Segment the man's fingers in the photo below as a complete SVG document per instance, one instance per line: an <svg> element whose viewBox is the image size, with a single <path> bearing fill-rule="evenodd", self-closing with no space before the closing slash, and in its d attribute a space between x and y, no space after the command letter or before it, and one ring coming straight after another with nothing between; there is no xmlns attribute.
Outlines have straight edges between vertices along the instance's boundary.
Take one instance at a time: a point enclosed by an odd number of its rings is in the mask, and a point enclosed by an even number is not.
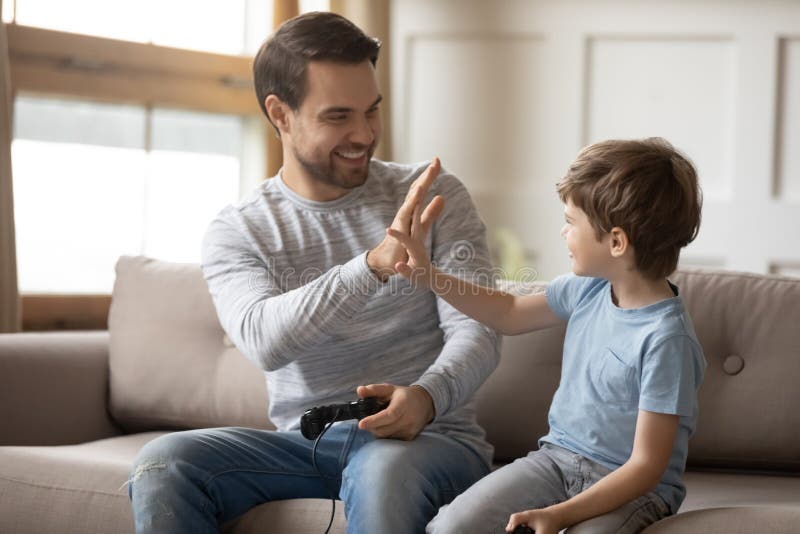
<svg viewBox="0 0 800 534"><path fill-rule="evenodd" d="M434 221L440 216L444 209L445 201L443 197L438 195L433 198L422 213L420 220L420 237L422 238L426 237Z"/></svg>
<svg viewBox="0 0 800 534"><path fill-rule="evenodd" d="M356 393L360 398L377 397L383 400L389 400L395 388L392 384L371 384L370 385L358 386Z"/></svg>
<svg viewBox="0 0 800 534"><path fill-rule="evenodd" d="M387 408L373 415L363 418L358 425L359 428L371 431L375 431L383 427L391 426L396 422L397 418L395 413Z"/></svg>
<svg viewBox="0 0 800 534"><path fill-rule="evenodd" d="M430 186L438 175L442 166L438 157L436 157L424 172L414 181L409 189L405 200L399 209L394 220L401 224L403 229L408 229L413 210L417 204L421 203L424 199Z"/></svg>
<svg viewBox="0 0 800 534"><path fill-rule="evenodd" d="M412 185L412 188L417 187L426 192L438 175L441 169L440 159L436 156L431 163L421 175L415 181Z"/></svg>

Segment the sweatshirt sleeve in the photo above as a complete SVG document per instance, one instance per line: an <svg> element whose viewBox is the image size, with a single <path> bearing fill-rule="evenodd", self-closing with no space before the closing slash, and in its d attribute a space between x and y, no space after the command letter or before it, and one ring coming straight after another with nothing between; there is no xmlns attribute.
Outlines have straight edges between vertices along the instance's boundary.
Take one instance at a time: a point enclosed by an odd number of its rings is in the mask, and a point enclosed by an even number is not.
<svg viewBox="0 0 800 534"><path fill-rule="evenodd" d="M380 282L366 265L366 251L343 264L335 266L312 281L295 289L283 292L280 283L280 275L257 251L257 247L238 226L231 212L224 211L211 223L203 241L201 267L223 328L235 345L252 361L267 372L283 367L305 352L320 345L364 307L369 299L378 289Z"/></svg>
<svg viewBox="0 0 800 534"><path fill-rule="evenodd" d="M493 371L499 362L499 336L495 331L464 315L442 299L437 297L437 305L441 328L444 335L444 345L437 359L423 374L416 383L428 391L434 402L437 419L466 403ZM439 194L445 198L445 210L432 228L431 247L432 260L438 268L464 279L483 285L493 285L496 277L489 258L485 228L466 189L454 176L443 173L437 180L435 189L430 195Z"/></svg>

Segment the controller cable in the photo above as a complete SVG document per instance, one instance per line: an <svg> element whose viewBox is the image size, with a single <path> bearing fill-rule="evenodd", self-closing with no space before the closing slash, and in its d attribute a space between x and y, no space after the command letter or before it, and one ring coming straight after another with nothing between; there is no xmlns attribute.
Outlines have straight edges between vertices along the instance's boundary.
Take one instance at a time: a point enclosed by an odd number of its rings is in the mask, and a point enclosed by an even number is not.
<svg viewBox="0 0 800 534"><path fill-rule="evenodd" d="M328 526L325 531L325 534L329 534L334 518L335 514L336 500L336 496L329 486L327 481L319 469L316 462L316 453L317 447L322 437L333 424L338 417L340 409L337 407L333 417L323 429L319 435L315 440L312 450L312 464L315 470L319 475L328 490L332 504L331 514Z"/></svg>

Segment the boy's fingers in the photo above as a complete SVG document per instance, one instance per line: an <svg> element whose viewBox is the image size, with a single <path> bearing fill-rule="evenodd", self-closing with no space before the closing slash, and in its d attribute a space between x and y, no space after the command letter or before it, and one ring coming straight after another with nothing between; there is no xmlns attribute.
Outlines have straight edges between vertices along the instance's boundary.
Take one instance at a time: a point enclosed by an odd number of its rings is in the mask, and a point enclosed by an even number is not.
<svg viewBox="0 0 800 534"><path fill-rule="evenodd" d="M412 220L411 227L409 232L412 237L416 237L420 230L421 223L420 215L422 210L420 204L417 204L414 209L412 215Z"/></svg>
<svg viewBox="0 0 800 534"><path fill-rule="evenodd" d="M388 235L398 240L404 247L408 248L412 245L410 236L408 234L404 233L392 228L387 228L386 231Z"/></svg>
<svg viewBox="0 0 800 534"><path fill-rule="evenodd" d="M424 197L423 191L419 188L415 188L412 185L412 190L410 190L406 199L398 210L395 219L395 221L400 223L403 228L408 228L414 208L419 204Z"/></svg>
<svg viewBox="0 0 800 534"><path fill-rule="evenodd" d="M408 235L391 228L387 228L387 234L399 241L406 250L409 257L419 261L419 255L420 253L417 247L417 243Z"/></svg>
<svg viewBox="0 0 800 534"><path fill-rule="evenodd" d="M402 262L398 262L395 266L395 270L402 276L407 279L411 278L413 271L410 266L406 263Z"/></svg>

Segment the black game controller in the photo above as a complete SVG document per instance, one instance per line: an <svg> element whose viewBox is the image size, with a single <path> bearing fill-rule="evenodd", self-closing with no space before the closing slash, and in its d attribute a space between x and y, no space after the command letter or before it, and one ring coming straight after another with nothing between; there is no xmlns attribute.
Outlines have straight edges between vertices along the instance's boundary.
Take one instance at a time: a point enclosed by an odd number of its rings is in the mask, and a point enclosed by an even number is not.
<svg viewBox="0 0 800 534"><path fill-rule="evenodd" d="M531 528L526 525L518 525L515 529L512 534L535 534L535 530Z"/></svg>
<svg viewBox="0 0 800 534"><path fill-rule="evenodd" d="M346 403L315 407L305 411L301 418L301 431L303 436L310 440L314 440L320 435L327 424L333 421L341 421L353 419L362 419L383 410L389 404L374 397L368 397Z"/></svg>

